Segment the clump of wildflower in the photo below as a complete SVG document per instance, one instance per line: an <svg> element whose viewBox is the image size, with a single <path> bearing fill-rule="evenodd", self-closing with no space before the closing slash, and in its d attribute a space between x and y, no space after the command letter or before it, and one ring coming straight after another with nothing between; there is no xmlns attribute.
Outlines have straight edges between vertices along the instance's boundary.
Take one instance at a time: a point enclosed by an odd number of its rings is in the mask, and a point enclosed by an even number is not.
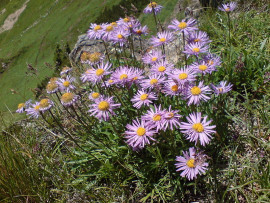
<svg viewBox="0 0 270 203"><path fill-rule="evenodd" d="M131 99L131 103L132 102L134 107L139 108L137 109L142 108L140 107L144 105L149 106L152 102L153 104L153 100L157 100L157 98L155 94L155 93L148 91L143 90L139 90L137 94Z"/></svg>
<svg viewBox="0 0 270 203"><path fill-rule="evenodd" d="M201 100L206 101L210 99L211 98L207 96L211 91L211 90L208 86L204 86L202 81L200 81L198 86L194 85L190 85L185 93L186 97L189 101L188 100L188 105L194 104L196 105L200 104Z"/></svg>
<svg viewBox="0 0 270 203"><path fill-rule="evenodd" d="M200 153L196 153L196 149L193 147L191 148L189 148L189 153L188 151L184 151L183 154L185 156L177 156L176 159L176 163L175 165L177 170L175 171L182 171L182 173L180 175L183 177L187 177L189 181L190 180L193 180L199 173L199 175L204 174L207 169L208 165L209 164L205 162L206 157L207 156L203 154L199 152Z"/></svg>
<svg viewBox="0 0 270 203"><path fill-rule="evenodd" d="M163 32L159 32L158 31L157 36L152 36L150 43L155 47L164 45L169 43L174 40L174 36L172 32L165 31Z"/></svg>
<svg viewBox="0 0 270 203"><path fill-rule="evenodd" d="M237 3L235 2L230 2L228 3L222 4L219 8L218 6L219 10L229 13L227 12L231 12L234 11L237 6Z"/></svg>
<svg viewBox="0 0 270 203"><path fill-rule="evenodd" d="M118 104L114 103L113 97L102 97L99 99L95 100L95 103L90 105L90 109L91 110L87 111L91 113L91 116L95 116L98 119L102 119L105 121L109 120L110 116L115 115L113 109L117 108L121 106L121 104Z"/></svg>
<svg viewBox="0 0 270 203"><path fill-rule="evenodd" d="M211 126L210 127L210 122L211 124L212 120L207 121L207 116L203 117L202 117L200 112L198 113L191 113L187 118L188 123L186 122L181 122L180 126L181 132L185 134L186 137L189 141L197 143L199 141L202 146L204 146L209 143L212 138L211 134L216 133L216 132L217 131L213 130L216 126L215 125Z"/></svg>
<svg viewBox="0 0 270 203"><path fill-rule="evenodd" d="M139 121L137 118L135 121L134 119L131 126L131 124L127 124L125 134L125 139L127 139L127 144L132 147L134 151L144 148L145 145L150 144L150 139L151 141L155 141L155 139L153 137L156 132L154 129L154 126L150 125L144 121L145 120Z"/></svg>
<svg viewBox="0 0 270 203"><path fill-rule="evenodd" d="M154 11L155 14L161 13L160 12L163 7L162 6L157 4L156 2L152 1L152 2L147 5L147 7L142 11L147 14L150 13L152 13Z"/></svg>
<svg viewBox="0 0 270 203"><path fill-rule="evenodd" d="M191 18L189 19L183 19L181 22L176 19L172 20L172 24L167 27L170 29L171 29L175 31L179 31L184 33L184 35L187 35L191 32L198 29L196 26L197 22L195 19Z"/></svg>
<svg viewBox="0 0 270 203"><path fill-rule="evenodd" d="M234 85L230 84L229 82L227 86L227 81L222 81L216 86L212 85L214 84L210 85L210 86L216 95L223 94L228 92L232 90L232 86Z"/></svg>

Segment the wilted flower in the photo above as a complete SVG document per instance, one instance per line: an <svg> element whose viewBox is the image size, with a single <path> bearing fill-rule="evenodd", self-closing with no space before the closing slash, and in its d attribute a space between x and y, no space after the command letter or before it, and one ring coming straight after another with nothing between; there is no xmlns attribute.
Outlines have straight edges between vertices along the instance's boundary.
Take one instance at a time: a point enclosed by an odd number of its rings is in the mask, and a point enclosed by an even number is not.
<svg viewBox="0 0 270 203"><path fill-rule="evenodd" d="M103 54L99 52L95 52L91 53L87 52L82 52L81 57L80 55L81 63L93 65L97 64L104 60L105 57L104 54Z"/></svg>
<svg viewBox="0 0 270 203"><path fill-rule="evenodd" d="M220 57L210 53L208 53L203 59L207 64L216 68L217 67L221 65L221 61Z"/></svg>
<svg viewBox="0 0 270 203"><path fill-rule="evenodd" d="M133 106L139 109L143 105L149 106L151 104L153 100L157 100L157 98L155 94L155 93L148 91L143 90L139 90L137 94L131 99L131 101L133 104Z"/></svg>
<svg viewBox="0 0 270 203"><path fill-rule="evenodd" d="M29 108L29 107L31 104L32 100L30 99L24 103L20 103L19 102L18 107L16 111L18 113L22 113L26 110L25 109Z"/></svg>
<svg viewBox="0 0 270 203"><path fill-rule="evenodd" d="M39 110L42 112L44 112L48 110L54 105L53 101L49 100L51 99L44 98L46 99L42 99L39 103Z"/></svg>
<svg viewBox="0 0 270 203"><path fill-rule="evenodd" d="M48 94L52 94L58 91L59 89L58 84L56 83L57 82L53 80L47 84L46 89L46 90ZM57 78L56 78L57 80L59 79Z"/></svg>
<svg viewBox="0 0 270 203"><path fill-rule="evenodd" d="M95 103L90 105L90 109L91 110L87 111L91 113L91 116L95 116L98 119L102 119L105 121L109 120L110 116L115 114L112 110L121 106L121 104L115 104L113 100L113 97L102 97L96 100L95 99Z"/></svg>
<svg viewBox="0 0 270 203"><path fill-rule="evenodd" d="M155 14L160 13L160 12L163 7L160 5L159 6L156 2L153 2L149 3L147 7L142 11L145 13L152 13L154 11Z"/></svg>
<svg viewBox="0 0 270 203"><path fill-rule="evenodd" d="M61 100L62 105L66 106L70 106L74 104L75 104L79 97L80 96L73 94L75 93L67 92L62 95L60 100Z"/></svg>
<svg viewBox="0 0 270 203"><path fill-rule="evenodd" d="M155 139L153 137L156 132L157 131L153 130L154 127L150 125L148 125L143 119L141 122L137 119L135 120L133 120L132 124L133 125L127 124L126 129L127 127L127 131L125 131L125 139L127 139L126 143L134 149L132 150L139 150L143 148L146 144L150 144L150 139L151 141L155 141Z"/></svg>
<svg viewBox="0 0 270 203"><path fill-rule="evenodd" d="M190 180L193 180L199 173L199 175L204 174L207 169L208 165L209 164L205 162L206 157L207 156L201 153L196 153L196 149L193 147L191 148L189 148L189 153L188 151L184 152L183 153L184 156L177 156L176 159L176 163L175 165L177 169L176 171L183 171L180 175L183 177L187 177L189 181Z"/></svg>
<svg viewBox="0 0 270 203"><path fill-rule="evenodd" d="M158 36L152 36L150 43L155 47L157 46L161 46L169 43L174 40L174 38L173 33L166 31L162 32L158 32L157 35Z"/></svg>
<svg viewBox="0 0 270 203"><path fill-rule="evenodd" d="M197 143L199 141L202 146L204 146L209 143L212 138L213 137L209 134L217 133L215 132L217 131L213 130L216 126L215 125L211 126L210 127L210 122L211 124L212 120L207 121L207 116L203 117L202 117L200 112L198 113L191 113L187 118L188 123L184 122L181 122L180 126L181 132L185 134L186 137L189 141Z"/></svg>

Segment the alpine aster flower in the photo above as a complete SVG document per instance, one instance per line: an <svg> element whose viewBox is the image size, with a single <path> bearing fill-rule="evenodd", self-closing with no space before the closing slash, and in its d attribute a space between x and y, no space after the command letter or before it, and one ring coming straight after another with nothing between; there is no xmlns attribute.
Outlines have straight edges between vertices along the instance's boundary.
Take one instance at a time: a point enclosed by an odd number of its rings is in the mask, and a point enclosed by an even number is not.
<svg viewBox="0 0 270 203"><path fill-rule="evenodd" d="M206 55L203 59L207 64L216 68L217 67L221 65L221 61L220 57L210 53Z"/></svg>
<svg viewBox="0 0 270 203"><path fill-rule="evenodd" d="M125 132L125 139L127 139L126 143L134 149L132 150L139 150L143 148L144 148L145 145L150 144L150 139L151 141L155 141L155 139L153 137L156 132L153 128L155 128L153 126L149 125L143 120L140 122L137 117L137 119L135 120L133 120L132 125L128 124L127 124L126 128L128 129Z"/></svg>
<svg viewBox="0 0 270 203"><path fill-rule="evenodd" d="M169 63L166 61L162 61L155 63L152 67L150 71L152 72L150 73L164 75L168 75L171 71L174 66L174 64Z"/></svg>
<svg viewBox="0 0 270 203"><path fill-rule="evenodd" d="M166 94L167 95L173 96L178 95L182 92L182 85L177 83L176 82L172 80L168 80L168 82L164 84L164 86L162 90L162 92Z"/></svg>
<svg viewBox="0 0 270 203"><path fill-rule="evenodd" d="M235 2L231 2L223 4L219 7L218 6L219 10L226 12L230 12L234 11L237 6L237 3Z"/></svg>
<svg viewBox="0 0 270 203"><path fill-rule="evenodd" d="M201 53L207 53L209 48L208 45L200 43L190 43L192 44L187 44L185 47L185 51L184 49L183 53L187 54L188 57L192 55L198 56Z"/></svg>
<svg viewBox="0 0 270 203"><path fill-rule="evenodd" d="M86 64L94 65L99 63L104 60L105 57L104 54L103 54L99 52L95 52L91 53L87 52L82 52L81 57L80 55L81 63Z"/></svg>
<svg viewBox="0 0 270 203"><path fill-rule="evenodd" d="M127 39L130 34L128 31L128 30L123 29L119 28L117 29L111 33L110 38L109 36L109 40L113 42L114 44L119 43L119 44L121 47L124 46L125 43L127 43Z"/></svg>
<svg viewBox="0 0 270 203"><path fill-rule="evenodd" d="M116 28L114 25L110 24L105 24L102 26L103 32L102 40L103 39L105 41L109 41L111 36L111 35Z"/></svg>
<svg viewBox="0 0 270 203"><path fill-rule="evenodd" d="M151 74L153 75L150 75L148 79L146 79L142 80L141 85L144 89L155 89L160 90L163 84L165 83L166 79L165 77L160 74L161 75L155 74Z"/></svg>
<svg viewBox="0 0 270 203"><path fill-rule="evenodd" d="M184 85L185 83L190 82L188 83L195 81L196 79L196 73L192 68L188 67L187 68L175 69L170 73L172 74L169 74L170 78L171 78L176 81L180 84Z"/></svg>
<svg viewBox="0 0 270 203"><path fill-rule="evenodd" d="M59 89L59 87L56 81L52 81L48 83L46 87L46 90L48 94L52 94L58 91ZM57 79L58 81L58 78Z"/></svg>
<svg viewBox="0 0 270 203"><path fill-rule="evenodd" d="M157 100L157 99L156 95L152 92L143 90L139 90L137 94L131 99L131 103L132 102L134 107L139 108L137 109L142 108L140 107L144 105L149 106L151 104L153 100Z"/></svg>
<svg viewBox="0 0 270 203"><path fill-rule="evenodd" d="M200 43L204 44L209 43L212 41L210 40L209 39L209 38L206 32L200 31L194 31L196 32L191 32L188 36L187 41L189 44L192 43Z"/></svg>
<svg viewBox="0 0 270 203"><path fill-rule="evenodd" d="M67 67L63 67L62 71L60 73L61 76L66 74L70 72L72 69L72 68L65 66Z"/></svg>
<svg viewBox="0 0 270 203"><path fill-rule="evenodd" d="M134 28L133 27L133 32L134 34L139 36L143 35L147 35L149 32L148 28L146 25L142 27L143 26L141 26Z"/></svg>
<svg viewBox="0 0 270 203"><path fill-rule="evenodd" d="M195 19L191 18L189 19L183 19L181 22L176 19L172 20L172 25L169 25L168 28L173 30L178 31L184 32L184 35L188 35L191 32L198 29L196 26L197 23Z"/></svg>
<svg viewBox="0 0 270 203"><path fill-rule="evenodd" d="M87 36L90 40L101 39L101 38L104 33L103 29L103 25L100 25L91 23L90 28L87 32Z"/></svg>
<svg viewBox="0 0 270 203"><path fill-rule="evenodd" d="M75 80L75 78L68 76L67 75L66 79L62 79L62 78L55 82L58 84L60 90L63 91L69 91L75 89L75 87L76 86L72 85L72 82L76 81Z"/></svg>
<svg viewBox="0 0 270 203"><path fill-rule="evenodd" d="M88 99L89 97L89 100L93 101L100 98L101 94L100 96L100 93L96 92L92 92L91 94L90 92Z"/></svg>
<svg viewBox="0 0 270 203"><path fill-rule="evenodd" d="M177 113L180 111L176 110L172 110L171 107L171 105L170 105L168 110L165 110L164 115L163 125L163 129L166 130L168 127L171 130L173 130L174 127L177 128L180 126L179 118L183 117Z"/></svg>
<svg viewBox="0 0 270 203"><path fill-rule="evenodd" d="M142 119L150 123L149 124L149 125L153 125L157 130L158 132L160 129L164 130L164 118L165 110L162 110L161 105L158 106L154 105L154 109L152 109L148 110L146 114L142 116Z"/></svg>
<svg viewBox="0 0 270 203"><path fill-rule="evenodd" d="M92 78L92 76L93 68L89 68L91 69L88 69L82 74L80 78L83 83L88 82L86 81L90 82Z"/></svg>
<svg viewBox="0 0 270 203"><path fill-rule="evenodd" d="M142 11L147 14L148 13L152 13L154 11L155 14L161 13L160 12L163 7L160 5L159 6L156 2L152 2L150 3L149 3L147 7Z"/></svg>
<svg viewBox="0 0 270 203"><path fill-rule="evenodd" d="M118 68L112 73L111 78L114 82L114 84L119 84L120 86L129 85L133 82L135 75L134 68L130 68L125 66L121 66Z"/></svg>
<svg viewBox="0 0 270 203"><path fill-rule="evenodd" d="M206 63L208 62L202 61L198 61L200 62L196 62L190 65L190 68L194 69L197 73L200 73L204 75L208 73L209 74L210 74L217 69L215 67L208 64Z"/></svg>
<svg viewBox="0 0 270 203"><path fill-rule="evenodd" d="M114 97L102 97L96 100L95 99L95 103L90 105L90 110L87 112L92 113L89 115L94 116L98 119L101 119L105 121L109 120L110 116L115 114L113 110L113 109L117 108L121 106L121 104L115 104L113 98Z"/></svg>
<svg viewBox="0 0 270 203"><path fill-rule="evenodd" d="M75 93L68 92L64 93L61 97L61 99L60 99L63 106L70 106L76 103L76 102L79 98L79 96L74 94Z"/></svg>
<svg viewBox="0 0 270 203"><path fill-rule="evenodd" d="M199 141L202 146L204 146L209 143L212 138L211 134L216 133L216 132L217 131L213 130L216 126L215 125L211 126L210 127L210 122L211 124L212 120L207 121L207 116L203 117L202 117L200 112L196 113L191 113L187 118L188 123L186 122L181 122L180 127L181 132L185 134L186 137L189 141L197 143Z"/></svg>
<svg viewBox="0 0 270 203"><path fill-rule="evenodd" d="M142 58L143 63L148 64L154 64L160 61L164 58L165 58L165 54L164 56L160 50L153 50L150 52L145 54Z"/></svg>
<svg viewBox="0 0 270 203"><path fill-rule="evenodd" d="M194 85L190 85L185 93L186 94L186 98L189 99L188 104L189 105L193 104L197 105L200 104L201 100L206 101L210 99L206 94L208 94L212 91L211 90L208 86L204 86L202 81L200 81L198 86Z"/></svg>
<svg viewBox="0 0 270 203"><path fill-rule="evenodd" d="M30 107L25 110L27 115L31 116L29 117L38 118L40 115L40 109L39 102L35 102L35 103L31 105L33 107Z"/></svg>
<svg viewBox="0 0 270 203"><path fill-rule="evenodd" d="M44 98L46 99L42 99L39 103L39 109L42 113L48 110L54 105L53 101L50 100L50 99Z"/></svg>
<svg viewBox="0 0 270 203"><path fill-rule="evenodd" d="M172 32L165 31L163 32L159 32L158 31L157 36L152 36L150 43L155 47L164 45L169 43L174 40L174 37Z"/></svg>
<svg viewBox="0 0 270 203"><path fill-rule="evenodd" d="M99 64L98 64L96 69L93 69L91 72L91 76L90 81L94 84L101 81L103 77L109 74L110 74L109 70L111 67L113 65L108 62L105 65L103 62Z"/></svg>
<svg viewBox="0 0 270 203"><path fill-rule="evenodd" d="M193 147L191 148L189 148L189 152L187 151L185 152L184 150L183 155L185 156L177 156L176 159L176 163L175 165L177 169L176 171L182 171L182 173L180 175L183 177L187 177L189 181L190 180L193 180L199 173L199 175L204 174L207 169L208 165L209 164L205 162L206 157L207 156L201 153L196 153L196 149Z"/></svg>
<svg viewBox="0 0 270 203"><path fill-rule="evenodd" d="M232 86L234 85L230 84L229 82L227 86L227 81L221 81L219 85L215 86L214 85L210 85L210 86L216 95L223 94L228 92L232 90Z"/></svg>
<svg viewBox="0 0 270 203"><path fill-rule="evenodd" d="M25 110L26 109L30 107L31 105L32 100L30 99L24 103L20 103L19 102L18 107L16 111L18 113L23 113Z"/></svg>

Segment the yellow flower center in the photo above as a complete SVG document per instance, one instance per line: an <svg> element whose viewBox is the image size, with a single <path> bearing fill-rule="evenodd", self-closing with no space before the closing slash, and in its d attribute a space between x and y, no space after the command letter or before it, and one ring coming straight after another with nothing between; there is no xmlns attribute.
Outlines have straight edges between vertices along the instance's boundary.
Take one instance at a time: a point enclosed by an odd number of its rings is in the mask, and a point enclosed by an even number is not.
<svg viewBox="0 0 270 203"><path fill-rule="evenodd" d="M63 84L63 86L68 87L69 87L70 83L69 81L64 81Z"/></svg>
<svg viewBox="0 0 270 203"><path fill-rule="evenodd" d="M138 79L138 77L135 77L132 79L133 81Z"/></svg>
<svg viewBox="0 0 270 203"><path fill-rule="evenodd" d="M117 36L118 39L122 39L123 37L123 35L119 34Z"/></svg>
<svg viewBox="0 0 270 203"><path fill-rule="evenodd" d="M111 83L115 82L112 80L107 81L110 83Z"/></svg>
<svg viewBox="0 0 270 203"><path fill-rule="evenodd" d="M39 110L40 108L40 106L38 105L34 107L35 110Z"/></svg>
<svg viewBox="0 0 270 203"><path fill-rule="evenodd" d="M193 168L196 166L194 164L195 160L193 159L189 159L186 163L186 164L189 168Z"/></svg>
<svg viewBox="0 0 270 203"><path fill-rule="evenodd" d="M51 84L52 83L57 81L59 79L56 77L54 77L50 79Z"/></svg>
<svg viewBox="0 0 270 203"><path fill-rule="evenodd" d="M210 65L213 65L214 63L214 61L213 60L209 60L206 62Z"/></svg>
<svg viewBox="0 0 270 203"><path fill-rule="evenodd" d="M146 133L146 129L142 127L140 127L136 130L138 131L136 132L138 136L142 136Z"/></svg>
<svg viewBox="0 0 270 203"><path fill-rule="evenodd" d="M195 86L193 87L192 87L190 91L192 94L193 95L199 95L201 93L201 89L199 87Z"/></svg>
<svg viewBox="0 0 270 203"><path fill-rule="evenodd" d="M202 40L198 39L194 39L194 42L200 42Z"/></svg>
<svg viewBox="0 0 270 203"><path fill-rule="evenodd" d="M153 85L159 82L158 81L157 79L151 79L150 82L151 85Z"/></svg>
<svg viewBox="0 0 270 203"><path fill-rule="evenodd" d="M95 31L100 30L101 30L101 26L100 25L96 25L94 29Z"/></svg>
<svg viewBox="0 0 270 203"><path fill-rule="evenodd" d="M159 38L160 42L165 42L166 40L166 38L160 38L160 40Z"/></svg>
<svg viewBox="0 0 270 203"><path fill-rule="evenodd" d="M182 29L186 28L187 26L188 25L184 22L180 22L178 25L179 28Z"/></svg>
<svg viewBox="0 0 270 203"><path fill-rule="evenodd" d="M100 76L104 73L104 69L97 69L96 71L96 75L99 76Z"/></svg>
<svg viewBox="0 0 270 203"><path fill-rule="evenodd" d="M141 100L143 101L147 99L148 98L148 94L142 94L140 97Z"/></svg>
<svg viewBox="0 0 270 203"><path fill-rule="evenodd" d="M161 65L158 69L159 72L164 72L166 69L166 67L162 66Z"/></svg>
<svg viewBox="0 0 270 203"><path fill-rule="evenodd" d="M129 22L131 20L128 18L124 18L124 22Z"/></svg>
<svg viewBox="0 0 270 203"><path fill-rule="evenodd" d="M180 73L178 77L180 80L183 80L187 78L188 77L187 73Z"/></svg>
<svg viewBox="0 0 270 203"><path fill-rule="evenodd" d="M223 92L223 88L218 88L219 92L223 93L221 92Z"/></svg>
<svg viewBox="0 0 270 203"><path fill-rule="evenodd" d="M25 107L25 103L21 103L19 104L18 105L18 109L20 109L24 107Z"/></svg>
<svg viewBox="0 0 270 203"><path fill-rule="evenodd" d="M204 128L202 124L200 123L195 123L195 125L194 123L192 127L196 132L200 133L204 131Z"/></svg>
<svg viewBox="0 0 270 203"><path fill-rule="evenodd" d="M91 54L90 53L89 57L88 57L91 62L98 62L100 59L101 53L97 52L95 52Z"/></svg>
<svg viewBox="0 0 270 203"><path fill-rule="evenodd" d="M230 8L226 8L225 11L230 11Z"/></svg>
<svg viewBox="0 0 270 203"><path fill-rule="evenodd" d="M101 95L97 92L95 92L91 94L92 98L96 99L97 98Z"/></svg>
<svg viewBox="0 0 270 203"><path fill-rule="evenodd" d="M114 29L113 26L110 25L106 27L106 31L110 32L111 31Z"/></svg>
<svg viewBox="0 0 270 203"><path fill-rule="evenodd" d="M154 9L157 5L157 3L156 2L152 2L147 6L151 8L153 7Z"/></svg>
<svg viewBox="0 0 270 203"><path fill-rule="evenodd" d="M161 119L161 115L157 114L153 116L153 120L156 121L160 121Z"/></svg>
<svg viewBox="0 0 270 203"><path fill-rule="evenodd" d="M172 118L174 117L174 113L170 112L169 111L167 118L171 119Z"/></svg>
<svg viewBox="0 0 270 203"><path fill-rule="evenodd" d="M178 91L178 85L173 85L171 88L171 90L175 92Z"/></svg>
<svg viewBox="0 0 270 203"><path fill-rule="evenodd" d="M74 97L74 95L75 94L69 92L65 93L62 95L61 100L62 102L67 103L72 101Z"/></svg>
<svg viewBox="0 0 270 203"><path fill-rule="evenodd" d="M192 51L198 53L200 50L200 48L196 48L198 47L194 48L193 47Z"/></svg>
<svg viewBox="0 0 270 203"><path fill-rule="evenodd" d="M112 22L111 25L111 26L115 26L113 27L117 26L117 23L116 22Z"/></svg>
<svg viewBox="0 0 270 203"><path fill-rule="evenodd" d="M208 67L205 65L199 65L199 69L202 71L205 71Z"/></svg>
<svg viewBox="0 0 270 203"><path fill-rule="evenodd" d="M122 74L120 77L121 80L129 78L128 77L128 75L126 74Z"/></svg>
<svg viewBox="0 0 270 203"><path fill-rule="evenodd" d="M41 108L45 108L49 106L50 104L48 99L42 99L39 104L39 105Z"/></svg>
<svg viewBox="0 0 270 203"><path fill-rule="evenodd" d="M57 82L53 82L49 83L46 87L46 88L48 91L52 91L56 89L58 87L56 83Z"/></svg>
<svg viewBox="0 0 270 203"><path fill-rule="evenodd" d="M142 34L142 31L141 30L137 30L136 33L138 34Z"/></svg>
<svg viewBox="0 0 270 203"><path fill-rule="evenodd" d="M152 60L154 63L158 58L157 57L153 57Z"/></svg>
<svg viewBox="0 0 270 203"><path fill-rule="evenodd" d="M110 106L108 102L106 101L101 101L98 106L98 109L102 111L104 111L108 110Z"/></svg>

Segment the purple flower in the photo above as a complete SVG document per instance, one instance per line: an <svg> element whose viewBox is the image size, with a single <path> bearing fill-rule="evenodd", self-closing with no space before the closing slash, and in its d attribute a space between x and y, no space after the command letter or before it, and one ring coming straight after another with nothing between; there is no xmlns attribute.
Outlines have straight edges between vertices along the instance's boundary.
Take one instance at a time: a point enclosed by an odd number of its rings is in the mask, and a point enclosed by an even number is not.
<svg viewBox="0 0 270 203"><path fill-rule="evenodd" d="M152 92L143 90L139 90L137 94L131 99L131 101L133 104L133 106L139 109L143 105L149 106L152 102L153 100L157 100L157 99L156 95Z"/></svg>
<svg viewBox="0 0 270 203"><path fill-rule="evenodd" d="M150 52L145 54L142 58L143 63L148 64L154 64L160 61L164 58L165 58L165 54L164 56L160 50L153 50Z"/></svg>
<svg viewBox="0 0 270 203"><path fill-rule="evenodd" d="M98 64L96 69L93 69L91 72L90 81L94 84L101 81L104 77L105 76L111 73L109 71L112 65L108 61L105 65L102 61L102 63Z"/></svg>
<svg viewBox="0 0 270 203"><path fill-rule="evenodd" d="M127 39L130 34L128 31L129 30L124 29L120 27L119 28L115 30L115 31L111 33L109 40L113 42L113 44L119 43L119 44L121 47L124 46L125 43L127 43Z"/></svg>
<svg viewBox="0 0 270 203"><path fill-rule="evenodd" d="M131 83L131 82L135 76L134 75L133 69L125 66L121 66L118 68L112 73L111 78L114 82L114 84L118 84L122 86L126 85L130 83Z"/></svg>
<svg viewBox="0 0 270 203"><path fill-rule="evenodd" d="M146 25L142 27L143 26L141 26L133 28L133 32L134 34L139 36L143 35L147 35L149 32L148 28Z"/></svg>
<svg viewBox="0 0 270 203"><path fill-rule="evenodd" d="M71 70L72 72L72 68L68 67L63 67L62 71L60 73L61 76L66 74L70 72Z"/></svg>
<svg viewBox="0 0 270 203"><path fill-rule="evenodd" d="M196 79L196 73L192 68L188 67L187 68L175 69L173 70L171 74L169 74L170 78L171 78L176 81L180 84L184 85L185 83L190 82L188 83L195 81Z"/></svg>
<svg viewBox="0 0 270 203"><path fill-rule="evenodd" d="M39 103L39 110L42 112L44 112L48 110L54 105L53 101L49 100L51 99L44 98L46 99L42 99Z"/></svg>
<svg viewBox="0 0 270 203"><path fill-rule="evenodd" d="M69 91L75 89L75 86L71 83L75 81L75 78L68 76L64 79L62 79L62 78L55 82L58 84L60 90L63 91Z"/></svg>
<svg viewBox="0 0 270 203"><path fill-rule="evenodd" d="M115 104L113 100L113 97L101 97L100 99L96 100L95 99L95 103L90 105L90 109L88 112L92 113L89 115L94 116L98 119L102 119L105 121L109 120L110 116L115 114L112 110L121 106L121 104Z"/></svg>
<svg viewBox="0 0 270 203"><path fill-rule="evenodd" d="M91 69L88 69L82 74L80 78L83 83L87 82L88 80L88 82L91 81L92 77L92 74L93 68L89 68Z"/></svg>
<svg viewBox="0 0 270 203"><path fill-rule="evenodd" d="M170 105L168 110L165 110L164 115L163 125L163 129L166 130L168 128L170 128L170 130L173 130L174 127L177 128L180 126L179 118L183 117L182 116L178 114L178 110L173 110L171 109L171 105Z"/></svg>
<svg viewBox="0 0 270 203"><path fill-rule="evenodd" d="M150 43L155 47L164 45L169 43L174 40L174 37L172 32L165 31L163 32L159 32L158 31L157 36L152 36L151 40L150 38Z"/></svg>
<svg viewBox="0 0 270 203"><path fill-rule="evenodd" d="M180 126L181 132L185 134L186 137L189 141L197 143L199 141L202 146L204 146L209 143L212 138L211 134L216 133L216 132L217 131L213 130L216 126L215 125L211 126L210 127L210 122L211 124L212 120L207 121L207 116L203 117L202 117L200 112L198 113L191 113L187 118L188 123L185 122L181 122Z"/></svg>
<svg viewBox="0 0 270 203"><path fill-rule="evenodd" d="M196 62L190 65L190 68L194 69L197 73L200 73L204 75L208 73L210 74L214 71L216 71L216 68L215 67L208 64L207 62L203 61L198 61L200 62Z"/></svg>
<svg viewBox="0 0 270 203"><path fill-rule="evenodd" d="M142 11L147 14L148 13L152 13L154 11L155 14L161 13L160 12L163 7L160 5L159 6L156 2L152 2L150 3L149 3L147 7Z"/></svg>
<svg viewBox="0 0 270 203"><path fill-rule="evenodd" d="M210 40L209 39L209 38L206 32L200 31L194 31L196 32L192 32L189 34L187 39L188 43L200 43L204 44L209 43L212 41Z"/></svg>
<svg viewBox="0 0 270 203"><path fill-rule="evenodd" d="M164 121L165 117L164 119L165 110L162 110L161 105L158 106L154 105L154 109L151 109L147 111L147 112L143 117L142 115L142 119L150 123L148 124L151 125L152 125L156 127L157 131L161 130L160 129L164 130L166 128L162 127L164 126Z"/></svg>
<svg viewBox="0 0 270 203"><path fill-rule="evenodd" d="M225 12L229 12L234 11L237 6L237 3L235 2L230 2L228 3L223 4L219 7L218 8L218 9Z"/></svg>
<svg viewBox="0 0 270 203"><path fill-rule="evenodd" d="M190 43L192 44L187 44L185 47L185 51L184 49L183 53L187 54L188 57L192 55L198 56L201 53L207 53L209 48L208 45L200 43Z"/></svg>
<svg viewBox="0 0 270 203"><path fill-rule="evenodd" d="M102 26L103 32L102 40L103 39L105 41L109 41L113 32L116 28L113 24L107 24L109 23L105 24Z"/></svg>
<svg viewBox="0 0 270 203"><path fill-rule="evenodd" d="M31 105L32 100L30 99L24 103L20 103L19 102L18 107L16 111L18 113L22 113L26 110L25 109L29 108L32 104Z"/></svg>
<svg viewBox="0 0 270 203"><path fill-rule="evenodd" d="M227 86L227 81L221 81L219 85L215 86L213 84L211 85L210 86L216 95L223 94L228 92L232 90L232 86L234 85L230 84L229 82Z"/></svg>
<svg viewBox="0 0 270 203"><path fill-rule="evenodd" d="M195 19L191 18L189 19L183 19L181 22L176 19L172 20L172 25L169 25L168 28L173 30L178 31L184 32L185 35L188 35L190 31L191 32L198 29L196 26L197 22Z"/></svg>
<svg viewBox="0 0 270 203"><path fill-rule="evenodd" d="M87 52L82 52L81 57L80 55L81 63L83 64L87 64L94 65L99 63L104 60L105 57L104 54L103 54L99 52L95 52L91 53Z"/></svg>
<svg viewBox="0 0 270 203"><path fill-rule="evenodd" d="M144 89L155 89L159 90L164 82L165 82L166 78L164 76L156 74L152 74L154 75L150 75L148 79L146 79L142 80L141 85Z"/></svg>
<svg viewBox="0 0 270 203"><path fill-rule="evenodd" d="M127 124L126 129L127 127L127 131L125 131L125 139L127 139L126 143L134 149L132 150L139 150L143 148L146 144L150 144L150 139L151 141L155 141L155 139L153 137L156 132L157 131L153 130L154 127L150 125L148 125L143 119L141 122L137 119L135 120L133 120L132 124L133 125Z"/></svg>
<svg viewBox="0 0 270 203"><path fill-rule="evenodd" d="M156 63L152 66L152 67L150 71L151 71L151 73L162 75L165 76L163 75L168 75L171 71L174 66L174 64L169 63L166 61L161 61Z"/></svg>
<svg viewBox="0 0 270 203"><path fill-rule="evenodd" d="M58 91L59 89L59 87L56 81L51 81L47 84L46 89L46 90L48 94L52 94ZM57 79L58 81L58 78Z"/></svg>
<svg viewBox="0 0 270 203"><path fill-rule="evenodd" d="M76 102L79 98L79 96L74 94L75 93L68 92L64 93L61 97L61 99L60 99L63 106L67 106L67 107L72 105L76 103Z"/></svg>
<svg viewBox="0 0 270 203"><path fill-rule="evenodd" d="M96 92L91 92L88 97L90 99L88 100L94 101L100 98L101 97L100 93Z"/></svg>
<svg viewBox="0 0 270 203"><path fill-rule="evenodd" d="M208 53L203 59L207 64L216 68L217 67L221 65L221 61L220 57L210 53Z"/></svg>
<svg viewBox="0 0 270 203"><path fill-rule="evenodd" d="M196 149L193 147L191 148L189 148L189 152L187 151L185 152L184 150L183 155L185 156L177 156L176 159L176 163L175 165L177 169L176 171L182 171L182 173L180 175L183 177L187 177L189 181L190 180L193 180L199 173L199 175L204 174L207 169L208 165L209 164L205 162L206 157L207 156L201 153L196 153Z"/></svg>
<svg viewBox="0 0 270 203"><path fill-rule="evenodd" d="M38 118L40 115L40 109L39 102L35 102L35 103L30 106L32 107L30 107L25 110L27 115L31 116L30 117L30 118L34 117L32 118Z"/></svg>
<svg viewBox="0 0 270 203"><path fill-rule="evenodd" d="M164 86L162 90L162 92L166 94L167 95L173 96L178 95L181 93L182 89L182 85L180 85L174 81L172 80L168 80L168 82L164 84Z"/></svg>
<svg viewBox="0 0 270 203"><path fill-rule="evenodd" d="M189 99L188 104L189 105L193 104L198 105L200 104L201 100L206 101L210 99L206 94L210 94L208 93L212 91L211 90L208 86L204 86L202 81L200 81L198 86L194 85L190 85L185 93L187 99Z"/></svg>
<svg viewBox="0 0 270 203"><path fill-rule="evenodd" d="M92 40L98 39L102 39L101 38L104 33L103 29L103 25L100 25L91 23L90 28L87 32L87 37Z"/></svg>

